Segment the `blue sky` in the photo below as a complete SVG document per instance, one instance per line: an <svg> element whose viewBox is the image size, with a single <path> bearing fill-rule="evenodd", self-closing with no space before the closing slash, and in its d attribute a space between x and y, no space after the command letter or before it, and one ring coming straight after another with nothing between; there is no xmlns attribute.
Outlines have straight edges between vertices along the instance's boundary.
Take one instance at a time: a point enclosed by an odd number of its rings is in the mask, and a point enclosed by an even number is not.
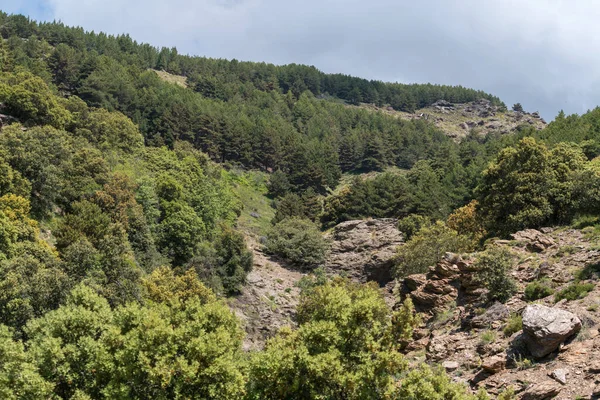
<svg viewBox="0 0 600 400"><path fill-rule="evenodd" d="M0 9L12 13L24 13L35 19L58 20L90 30L130 34L137 40L160 46L175 46L183 53L244 60L311 64L327 72L338 72L387 81L453 84L481 89L497 95L510 105L520 101L528 111L540 111L546 119L552 119L562 108L568 113L581 113L600 104L600 23L600 3L595 0L422 0L418 2L411 0L154 0L0 0Z"/></svg>

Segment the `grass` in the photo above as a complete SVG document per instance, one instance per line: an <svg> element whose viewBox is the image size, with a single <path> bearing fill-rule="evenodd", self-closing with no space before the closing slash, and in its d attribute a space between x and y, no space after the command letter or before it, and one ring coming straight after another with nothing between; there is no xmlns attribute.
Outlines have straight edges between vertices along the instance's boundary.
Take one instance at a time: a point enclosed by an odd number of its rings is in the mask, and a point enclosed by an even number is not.
<svg viewBox="0 0 600 400"><path fill-rule="evenodd" d="M169 73L165 71L157 70L152 70L164 81L181 86L182 87L187 88L187 78L184 76L174 75Z"/></svg>
<svg viewBox="0 0 600 400"><path fill-rule="evenodd" d="M513 334L522 330L522 316L519 314L512 314L507 322L507 323L503 329L503 333L505 337L509 337L513 335Z"/></svg>
<svg viewBox="0 0 600 400"><path fill-rule="evenodd" d="M557 251L556 255L560 257L567 255L570 255L576 252L577 250L574 246L568 245L564 246L563 246Z"/></svg>
<svg viewBox="0 0 600 400"><path fill-rule="evenodd" d="M487 331L483 331L480 335L480 343L484 344L488 344L492 343L496 341L496 332L491 330L485 330Z"/></svg>
<svg viewBox="0 0 600 400"><path fill-rule="evenodd" d="M246 172L233 170L228 173L234 187L234 191L243 205L242 212L238 219L238 224L241 230L256 237L265 236L268 231L271 227L271 221L275 215L275 211L271 205L271 201L267 196L267 190L268 174L257 171L250 171Z"/></svg>
<svg viewBox="0 0 600 400"><path fill-rule="evenodd" d="M516 355L513 360L518 370L523 370L528 369L533 367L535 363L534 361L528 358L524 358L520 353L517 357Z"/></svg>

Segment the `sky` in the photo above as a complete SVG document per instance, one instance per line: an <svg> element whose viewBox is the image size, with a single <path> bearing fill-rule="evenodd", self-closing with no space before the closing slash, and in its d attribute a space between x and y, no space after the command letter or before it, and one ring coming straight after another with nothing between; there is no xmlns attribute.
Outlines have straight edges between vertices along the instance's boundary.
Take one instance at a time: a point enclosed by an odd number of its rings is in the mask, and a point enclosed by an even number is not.
<svg viewBox="0 0 600 400"><path fill-rule="evenodd" d="M86 30L103 31L113 34L128 33L136 40L159 46L176 47L182 53L219 58L270 62L278 64L297 63L313 65L325 72L339 72L370 79L406 83L434 83L465 86L486 91L498 96L510 106L519 101L528 112L538 111L549 121L562 109L568 114L584 112L600 104L600 2L595 0L256 0L0 0L0 9L9 13L21 13L37 20L59 20L68 25L83 26Z"/></svg>

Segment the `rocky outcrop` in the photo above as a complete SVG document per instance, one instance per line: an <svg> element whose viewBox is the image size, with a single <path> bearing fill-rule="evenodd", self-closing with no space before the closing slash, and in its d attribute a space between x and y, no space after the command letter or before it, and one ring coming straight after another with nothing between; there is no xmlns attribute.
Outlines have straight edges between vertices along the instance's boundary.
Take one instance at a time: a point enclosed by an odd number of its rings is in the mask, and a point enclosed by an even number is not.
<svg viewBox="0 0 600 400"><path fill-rule="evenodd" d="M526 306L522 315L523 323L524 340L529 350L534 357L538 358L542 358L556 350L563 342L578 332L581 328L581 321L576 315L570 312L537 304Z"/></svg>
<svg viewBox="0 0 600 400"><path fill-rule="evenodd" d="M529 388L521 395L520 400L544 400L551 399L557 396L560 392L562 388L559 384L552 382L541 382L543 383L536 384Z"/></svg>
<svg viewBox="0 0 600 400"><path fill-rule="evenodd" d="M417 274L406 277L402 283L402 291L404 295L411 297L416 308L421 312L429 312L436 313L451 303L468 303L478 298L482 292L473 275L474 269L472 261L465 261L459 255L447 252L435 266L431 267L427 274Z"/></svg>
<svg viewBox="0 0 600 400"><path fill-rule="evenodd" d="M541 252L556 245L555 241L551 237L544 233L535 229L527 229L516 233L511 235L513 238L515 240L526 243L527 249L534 252Z"/></svg>
<svg viewBox="0 0 600 400"><path fill-rule="evenodd" d="M471 328L487 328L493 325L501 322L506 321L510 314L508 307L506 305L496 302L482 314L478 315L471 319L470 324Z"/></svg>
<svg viewBox="0 0 600 400"><path fill-rule="evenodd" d="M392 273L393 261L397 247L403 243L403 234L397 229L397 219L370 219L368 220L359 220L347 221L335 226L330 236L332 243L330 252L326 261L326 269L328 273L343 275L360 282L375 281L382 287L392 280Z"/></svg>

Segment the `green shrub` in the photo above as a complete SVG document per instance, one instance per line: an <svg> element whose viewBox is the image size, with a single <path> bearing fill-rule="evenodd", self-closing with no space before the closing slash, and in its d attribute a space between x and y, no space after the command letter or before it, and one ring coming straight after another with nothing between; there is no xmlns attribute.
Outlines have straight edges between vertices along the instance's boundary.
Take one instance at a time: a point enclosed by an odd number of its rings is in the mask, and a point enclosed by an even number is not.
<svg viewBox="0 0 600 400"><path fill-rule="evenodd" d="M405 235L404 239L407 241L411 239L414 234L415 234L424 227L432 225L431 220L428 218L421 215L412 214L408 216L399 220L398 225L398 229Z"/></svg>
<svg viewBox="0 0 600 400"><path fill-rule="evenodd" d="M574 282L565 288L555 294L555 303L563 299L570 300L574 300L581 299L587 296L588 293L594 289L595 285L592 283L588 283Z"/></svg>
<svg viewBox="0 0 600 400"><path fill-rule="evenodd" d="M483 344L488 344L492 343L496 341L496 332L491 330L486 330L480 334L480 342Z"/></svg>
<svg viewBox="0 0 600 400"><path fill-rule="evenodd" d="M476 279L488 289L488 300L492 301L496 300L502 302L506 301L516 292L517 288L515 282L509 275L513 265L513 256L508 249L498 247L492 247L479 254L478 258L475 264L477 270L475 275Z"/></svg>
<svg viewBox="0 0 600 400"><path fill-rule="evenodd" d="M589 264L584 267L584 268L580 270L575 273L575 278L578 280L587 280L591 279L596 278L600 275L600 263L596 263L594 264Z"/></svg>
<svg viewBox="0 0 600 400"><path fill-rule="evenodd" d="M550 281L546 280L538 280L528 284L525 289L525 299L528 301L533 301L547 297L553 294L554 292L553 288L550 285Z"/></svg>
<svg viewBox="0 0 600 400"><path fill-rule="evenodd" d="M268 253L279 256L293 264L304 267L313 267L322 263L325 259L328 248L328 244L314 223L306 219L294 218L290 218L277 223L268 234L265 248Z"/></svg>
<svg viewBox="0 0 600 400"><path fill-rule="evenodd" d="M473 241L466 237L459 234L442 223L438 221L437 223L423 227L404 245L399 248L397 255L397 261L395 273L397 277L402 277L412 274L426 272L428 267L437 263L446 252L451 252L458 253L473 250Z"/></svg>
<svg viewBox="0 0 600 400"><path fill-rule="evenodd" d="M194 268L199 276L205 284L218 293L222 293L230 295L239 293L243 285L246 281L247 274L252 270L253 264L253 253L246 247L245 239L243 234L227 226L222 226L220 231L212 243L205 242L200 245L197 254L188 264L189 268Z"/></svg>
<svg viewBox="0 0 600 400"><path fill-rule="evenodd" d="M560 257L572 254L576 252L576 248L574 246L570 245L565 245L567 246L563 246L557 251L556 255Z"/></svg>
<svg viewBox="0 0 600 400"><path fill-rule="evenodd" d="M509 337L515 333L521 330L522 330L522 316L519 314L512 314L508 321L503 330L504 336Z"/></svg>

